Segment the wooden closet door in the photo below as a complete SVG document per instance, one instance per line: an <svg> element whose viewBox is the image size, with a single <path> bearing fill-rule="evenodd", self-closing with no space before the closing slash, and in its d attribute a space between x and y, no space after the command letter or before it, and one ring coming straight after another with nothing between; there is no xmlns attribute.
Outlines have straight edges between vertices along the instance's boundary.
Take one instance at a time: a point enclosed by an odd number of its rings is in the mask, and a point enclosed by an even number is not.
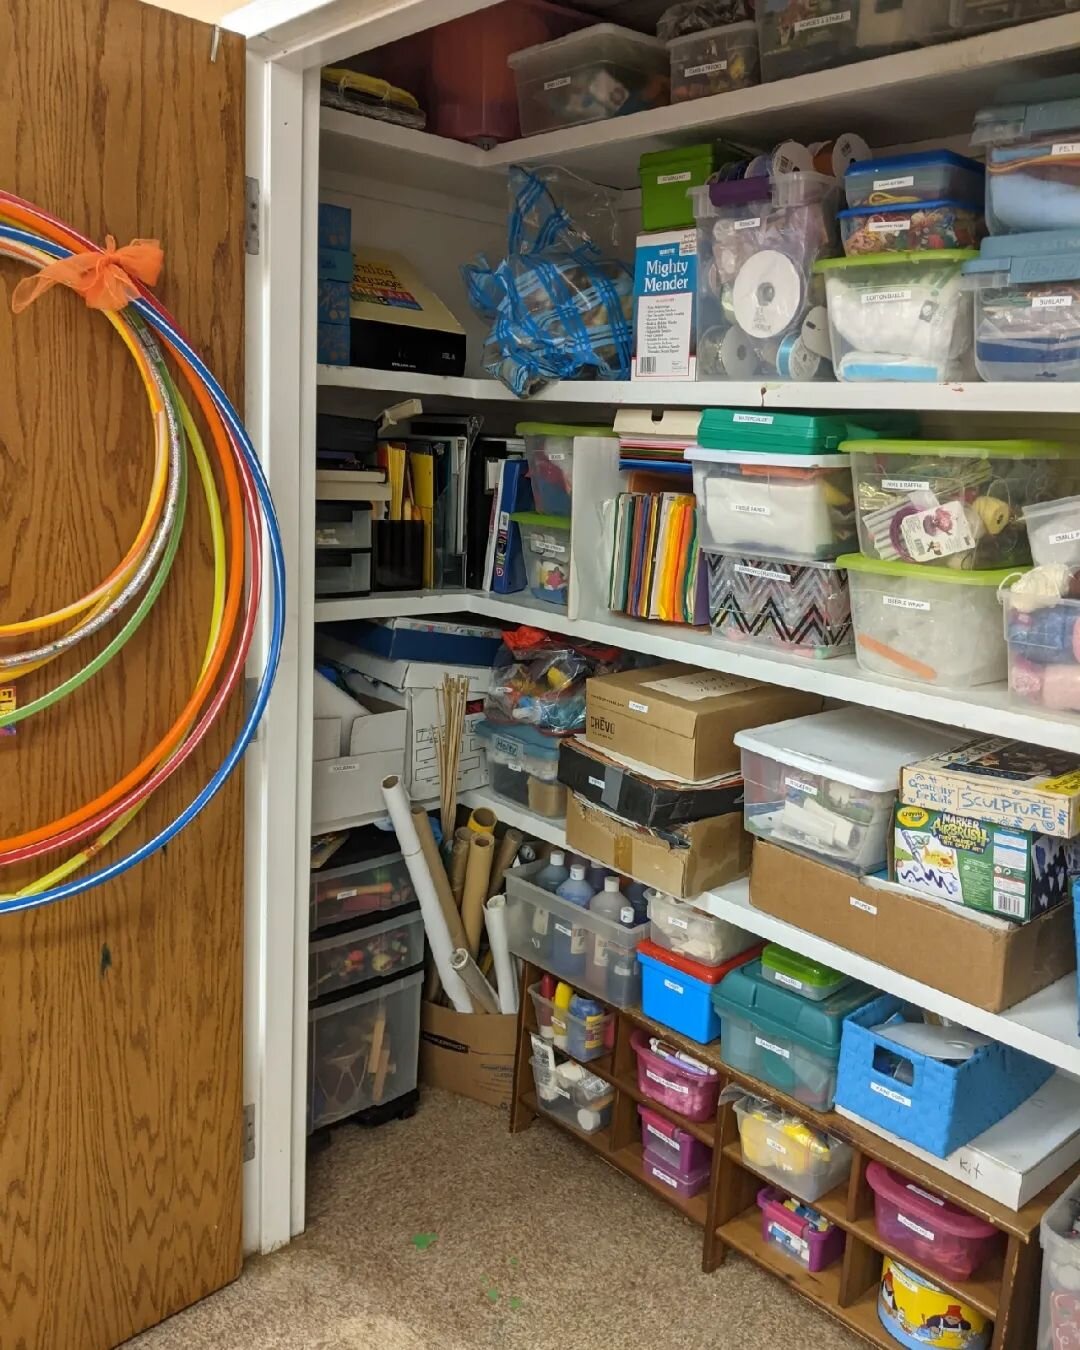
<svg viewBox="0 0 1080 1350"><path fill-rule="evenodd" d="M238 774L209 810L165 851L106 887L28 915L0 917L0 1350L105 1350L231 1281L241 1269L243 886L243 788ZM212 64L210 27L132 0L0 0L0 185L44 206L95 240L158 237L166 254L159 294L242 408L243 316L244 53L241 41L224 35ZM147 407L134 367L108 322L60 287L13 319L9 294L26 269L0 259L0 623L26 618L83 594L115 566L133 538L149 491L152 441ZM205 508L193 474L184 542L160 603L119 658L62 705L21 725L15 738L0 739L0 838L46 823L101 793L141 759L174 721L197 677L208 625L213 564ZM235 700L228 717L103 857L108 862L154 833L198 792L234 735L240 711ZM21 701L52 687L88 659L84 650L19 683ZM47 869L0 869L0 894Z"/></svg>

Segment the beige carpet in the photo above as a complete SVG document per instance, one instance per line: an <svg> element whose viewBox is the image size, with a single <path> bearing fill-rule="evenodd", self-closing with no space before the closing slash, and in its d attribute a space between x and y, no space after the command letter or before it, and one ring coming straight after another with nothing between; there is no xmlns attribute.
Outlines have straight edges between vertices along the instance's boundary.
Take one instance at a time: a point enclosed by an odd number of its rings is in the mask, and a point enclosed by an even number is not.
<svg viewBox="0 0 1080 1350"><path fill-rule="evenodd" d="M338 1129L328 1150L313 1157L309 1171L309 1227L305 1236L280 1253L250 1262L237 1284L130 1343L129 1350L484 1350L808 1350L853 1350L862 1343L763 1271L733 1254L712 1276L700 1273L701 1232L633 1181L612 1170L577 1141L542 1121L514 1138L506 1132L505 1117L486 1107L444 1093L428 1092L416 1117L375 1130Z"/></svg>

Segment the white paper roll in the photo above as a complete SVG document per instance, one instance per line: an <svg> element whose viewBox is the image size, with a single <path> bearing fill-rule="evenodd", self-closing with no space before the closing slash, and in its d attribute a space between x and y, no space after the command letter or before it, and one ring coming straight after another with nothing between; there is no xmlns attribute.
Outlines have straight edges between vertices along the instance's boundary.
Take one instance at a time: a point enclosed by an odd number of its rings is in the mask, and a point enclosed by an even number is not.
<svg viewBox="0 0 1080 1350"><path fill-rule="evenodd" d="M519 1005L519 997L516 960L509 951L506 927L506 904L504 895L495 895L488 900L485 907L485 923L493 959L501 1012L505 1014L517 1014Z"/></svg>
<svg viewBox="0 0 1080 1350"><path fill-rule="evenodd" d="M463 1013L473 1013L473 1007L466 986L451 964L453 945L432 878L418 840L411 813L411 802L399 777L393 774L382 781L382 792L420 907L426 932L440 980L456 1011Z"/></svg>
<svg viewBox="0 0 1080 1350"><path fill-rule="evenodd" d="M498 998L481 971L475 960L466 948L456 948L452 954L451 961L453 968L461 977L467 988L474 1005L474 1012L497 1014L500 1010Z"/></svg>

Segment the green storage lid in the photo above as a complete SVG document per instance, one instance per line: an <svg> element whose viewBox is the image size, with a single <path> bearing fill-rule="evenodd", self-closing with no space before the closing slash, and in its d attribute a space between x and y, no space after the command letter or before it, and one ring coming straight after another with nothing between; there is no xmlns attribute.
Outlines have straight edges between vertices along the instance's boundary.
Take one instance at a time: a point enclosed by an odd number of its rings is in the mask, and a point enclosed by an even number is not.
<svg viewBox="0 0 1080 1350"><path fill-rule="evenodd" d="M518 423L515 429L517 436L562 436L566 437L591 436L613 437L617 434L610 425L586 425L554 424L534 422Z"/></svg>
<svg viewBox="0 0 1080 1350"><path fill-rule="evenodd" d="M862 413L857 420L833 414L776 413L714 408L702 412L697 438L698 445L704 449L764 453L811 455L835 452L844 441L871 439L880 436L905 437L918 429L917 415L908 413Z"/></svg>
<svg viewBox="0 0 1080 1350"><path fill-rule="evenodd" d="M889 576L905 577L945 583L989 587L998 587L1006 579L1028 571L1030 567L1020 567L983 571L869 558L862 553L842 555L836 559L837 567L847 570Z"/></svg>
<svg viewBox="0 0 1080 1350"><path fill-rule="evenodd" d="M711 999L720 1016L736 1016L749 1022L763 1034L789 1039L818 1055L833 1062L838 1061L843 1020L851 1013L877 997L877 991L858 981L819 1002L813 1002L796 992L787 990L765 979L761 973L761 960L757 959L730 972L711 992Z"/></svg>
<svg viewBox="0 0 1080 1350"><path fill-rule="evenodd" d="M647 173L662 172L691 163L704 161L710 170L715 162L716 148L713 143L698 143L691 145L649 152L640 156L639 173L643 176Z"/></svg>
<svg viewBox="0 0 1080 1350"><path fill-rule="evenodd" d="M847 978L842 973L777 944L767 944L762 953L762 965L812 989L820 989L835 985Z"/></svg>
<svg viewBox="0 0 1080 1350"><path fill-rule="evenodd" d="M1059 459L1080 457L1080 445L1069 445L1064 443L1032 440L963 440L949 441L928 439L872 440L851 439L840 444L839 451L851 453L890 454L918 456L928 458L939 456L945 458Z"/></svg>
<svg viewBox="0 0 1080 1350"><path fill-rule="evenodd" d="M904 265L962 264L980 256L979 250L949 249L931 249L916 251L903 251L821 259L816 262L813 269L815 273L871 268L892 268Z"/></svg>
<svg viewBox="0 0 1080 1350"><path fill-rule="evenodd" d="M542 527L552 527L569 531L571 527L571 518L531 512L516 512L511 514L510 519L520 524Z"/></svg>

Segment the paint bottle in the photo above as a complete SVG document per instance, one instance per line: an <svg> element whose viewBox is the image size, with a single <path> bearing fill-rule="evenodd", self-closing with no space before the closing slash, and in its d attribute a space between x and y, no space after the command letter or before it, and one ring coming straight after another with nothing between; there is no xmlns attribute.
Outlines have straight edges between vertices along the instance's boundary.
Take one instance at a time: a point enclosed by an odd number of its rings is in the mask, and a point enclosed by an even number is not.
<svg viewBox="0 0 1080 1350"><path fill-rule="evenodd" d="M607 983L607 998L610 1003L622 1007L636 1006L638 999L638 966L635 948L612 948Z"/></svg>
<svg viewBox="0 0 1080 1350"><path fill-rule="evenodd" d="M647 887L642 883L628 879L623 879L622 891L634 909L636 918L636 924L640 924L648 921L648 912Z"/></svg>
<svg viewBox="0 0 1080 1350"><path fill-rule="evenodd" d="M570 985L560 981L557 985L553 1000L551 1031L553 1042L556 1047L567 1051L569 1045L569 1031L566 1017L572 1000L574 996L574 991Z"/></svg>
<svg viewBox="0 0 1080 1350"><path fill-rule="evenodd" d="M594 891L598 893L604 889L605 882L611 874L608 868L594 862L589 862L587 869L587 878Z"/></svg>
<svg viewBox="0 0 1080 1350"><path fill-rule="evenodd" d="M619 876L611 875L605 878L603 891L594 896L589 906L590 912L611 923L627 927L634 927L636 920L633 908L621 891ZM589 933L587 977L590 984L598 991L606 992L612 958L619 949L610 939L598 933Z"/></svg>
<svg viewBox="0 0 1080 1350"><path fill-rule="evenodd" d="M559 886L569 878L570 872L565 860L565 853L560 850L553 850L545 866L539 871L534 879L534 884L549 892L557 892Z"/></svg>
<svg viewBox="0 0 1080 1350"><path fill-rule="evenodd" d="M569 1005L568 1040L568 1052L576 1059L587 1060L595 1057L604 1048L605 1012L601 1004L588 996L575 994Z"/></svg>
<svg viewBox="0 0 1080 1350"><path fill-rule="evenodd" d="M541 978L538 991L541 998L547 1001L547 1006L540 1004L536 1005L538 1027L540 1035L546 1040L552 1040L554 1035L552 1025L552 1012L551 1005L554 999L558 983L554 976L546 973Z"/></svg>
<svg viewBox="0 0 1080 1350"><path fill-rule="evenodd" d="M586 941L588 934L585 928L559 915L553 915L551 922L552 933L551 964L556 973L571 979L579 978L584 972L586 960ZM585 878L585 865L575 864L570 868L570 877L560 885L556 893L560 898L583 909L587 908L594 892Z"/></svg>

